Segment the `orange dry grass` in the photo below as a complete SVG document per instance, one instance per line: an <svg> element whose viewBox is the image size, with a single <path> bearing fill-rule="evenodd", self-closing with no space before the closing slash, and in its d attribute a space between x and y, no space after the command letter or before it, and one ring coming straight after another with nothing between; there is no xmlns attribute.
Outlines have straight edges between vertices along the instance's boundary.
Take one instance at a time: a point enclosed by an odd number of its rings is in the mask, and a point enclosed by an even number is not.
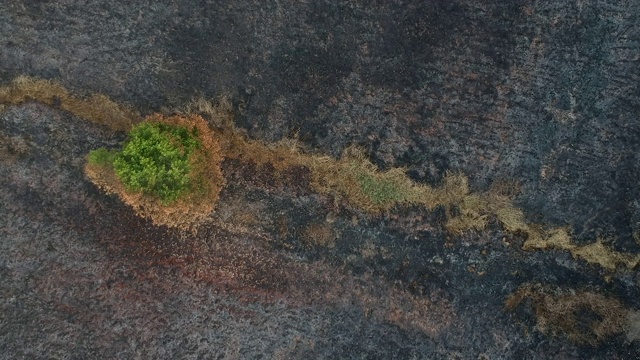
<svg viewBox="0 0 640 360"><path fill-rule="evenodd" d="M133 193L128 191L116 175L113 167L93 165L88 162L85 167L85 172L91 181L106 192L117 194L126 203L132 207L138 215L151 219L156 224L190 230L205 221L212 212L219 198L219 193L225 182L221 170L222 155L217 137L210 129L204 119L198 115L165 117L162 115L156 114L146 118L145 121L158 122L178 126L183 126L190 129L196 127L203 146L194 156L192 180L196 185L197 190L167 206L163 205L159 199L140 193Z"/></svg>
<svg viewBox="0 0 640 360"><path fill-rule="evenodd" d="M51 106L58 104L62 109L95 123L106 126L115 131L128 131L132 125L140 121L140 115L131 108L117 103L102 94L94 94L87 98L79 98L72 95L67 89L57 82L21 76L15 79L10 85L0 88L0 103L7 104L19 104L31 100L39 101Z"/></svg>

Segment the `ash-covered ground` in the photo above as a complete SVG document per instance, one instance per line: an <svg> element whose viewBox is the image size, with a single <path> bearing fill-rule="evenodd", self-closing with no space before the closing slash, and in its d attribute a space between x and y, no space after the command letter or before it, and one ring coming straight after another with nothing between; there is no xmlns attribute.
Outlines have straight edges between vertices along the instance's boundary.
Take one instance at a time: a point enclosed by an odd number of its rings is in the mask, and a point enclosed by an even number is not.
<svg viewBox="0 0 640 360"><path fill-rule="evenodd" d="M350 144L361 145L381 169L403 165L414 180L437 186L447 171L461 171L470 178L475 192L502 181L521 184L517 201L532 222L571 227L575 240L582 245L601 239L617 251L638 254L640 234L640 196L636 182L640 174L640 3L634 1L535 2L531 1L281 1L270 3L246 1L154 1L125 4L100 0L46 2L9 0L0 5L0 81L7 83L19 74L57 80L79 95L101 92L146 114L184 106L191 98L228 96L235 102L236 124L254 138L269 141L296 136L311 151L337 156ZM522 252L523 237L505 233L496 222L484 231L455 235L444 230L444 211L401 206L379 217L366 215L311 191L302 172L281 183L270 170L240 161L226 160L222 166L228 183L210 223L191 236L151 225L114 197L99 192L82 174L86 153L100 146L117 147L125 138L63 111L36 103L2 107L0 123L0 358L254 358L459 359L639 358L638 345L621 333L595 345L575 344L561 334L544 334L536 325L534 309L525 305L514 312L505 311L505 299L525 283L593 291L618 300L629 309L640 309L640 279L633 268L608 272L558 251Z"/></svg>

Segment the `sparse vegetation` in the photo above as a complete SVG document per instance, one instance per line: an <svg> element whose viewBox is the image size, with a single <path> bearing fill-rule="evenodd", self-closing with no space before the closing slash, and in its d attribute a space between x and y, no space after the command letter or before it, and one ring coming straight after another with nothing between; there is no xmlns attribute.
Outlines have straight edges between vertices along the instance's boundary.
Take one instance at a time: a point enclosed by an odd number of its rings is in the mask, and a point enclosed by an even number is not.
<svg viewBox="0 0 640 360"><path fill-rule="evenodd" d="M613 336L629 330L630 316L635 314L625 307L617 300L594 292L586 291L565 290L537 285L526 285L519 289L506 300L505 306L507 310L513 311L527 299L531 300L535 313L538 329L545 334L554 336L563 335L577 343L595 345ZM636 335L630 334L633 339Z"/></svg>
<svg viewBox="0 0 640 360"><path fill-rule="evenodd" d="M0 104L19 104L31 100L41 102L51 106L57 106L75 115L86 119L92 122L106 126L115 131L128 131L136 123L141 121L140 115L130 107L118 104L102 94L94 94L85 98L73 96L69 91L58 82L21 76L15 79L11 84L0 88Z"/></svg>

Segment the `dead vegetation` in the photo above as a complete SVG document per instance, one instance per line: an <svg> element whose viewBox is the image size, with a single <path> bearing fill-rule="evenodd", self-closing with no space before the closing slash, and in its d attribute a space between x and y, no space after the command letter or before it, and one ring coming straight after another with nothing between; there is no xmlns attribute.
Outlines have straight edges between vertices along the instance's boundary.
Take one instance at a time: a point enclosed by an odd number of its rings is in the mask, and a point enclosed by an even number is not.
<svg viewBox="0 0 640 360"><path fill-rule="evenodd" d="M302 231L301 237L303 242L309 247L313 247L318 246L331 248L335 247L335 244L337 239L337 235L335 231L330 224L324 223L314 223L305 227Z"/></svg>
<svg viewBox="0 0 640 360"><path fill-rule="evenodd" d="M20 104L30 100L41 102L51 106L58 107L94 123L106 126L115 131L128 131L134 123L141 121L140 115L131 108L117 103L102 94L94 94L85 98L75 97L64 87L60 83L53 81L20 76L15 79L11 84L0 88L0 104Z"/></svg>
<svg viewBox="0 0 640 360"><path fill-rule="evenodd" d="M609 247L605 246L603 239L598 239L594 243L582 246L577 245L571 241L571 238L567 229L553 229L543 236L539 230L525 242L523 247L525 250L542 249L552 249L569 251L574 258L581 259L591 264L596 264L608 270L612 271L616 270L619 265L623 266L630 270L635 268L640 262L640 254L636 255L617 252Z"/></svg>
<svg viewBox="0 0 640 360"><path fill-rule="evenodd" d="M636 331L637 324L632 321L632 317L635 313L626 308L617 300L594 292L586 291L565 290L537 285L526 285L518 290L507 299L505 305L507 310L512 311L525 302L529 301L534 310L538 330L549 336L557 336L562 335L577 343L582 344L596 345L616 335L631 331ZM631 334L631 338L635 339L635 335Z"/></svg>

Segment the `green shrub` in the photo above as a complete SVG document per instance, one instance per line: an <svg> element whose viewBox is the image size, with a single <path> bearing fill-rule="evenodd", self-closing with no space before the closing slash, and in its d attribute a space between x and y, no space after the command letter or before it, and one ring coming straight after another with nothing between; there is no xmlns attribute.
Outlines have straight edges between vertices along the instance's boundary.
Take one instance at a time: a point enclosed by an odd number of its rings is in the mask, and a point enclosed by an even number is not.
<svg viewBox="0 0 640 360"><path fill-rule="evenodd" d="M190 131L184 127L175 126L159 123L143 122L132 129L122 151L115 156L113 163L115 173L129 191L138 192L159 197L163 204L169 204L186 194L192 189L190 174L190 155L201 146L196 129Z"/></svg>
<svg viewBox="0 0 640 360"><path fill-rule="evenodd" d="M103 149L99 149L90 153L84 168L85 174L97 187L110 194L117 194L123 202L131 206L137 215L152 220L154 224L172 227L190 231L200 224L208 220L219 198L220 191L225 183L221 167L223 156L218 135L212 131L205 119L197 115L171 115L154 114L149 116L141 123L131 129L121 151L114 152Z"/></svg>

